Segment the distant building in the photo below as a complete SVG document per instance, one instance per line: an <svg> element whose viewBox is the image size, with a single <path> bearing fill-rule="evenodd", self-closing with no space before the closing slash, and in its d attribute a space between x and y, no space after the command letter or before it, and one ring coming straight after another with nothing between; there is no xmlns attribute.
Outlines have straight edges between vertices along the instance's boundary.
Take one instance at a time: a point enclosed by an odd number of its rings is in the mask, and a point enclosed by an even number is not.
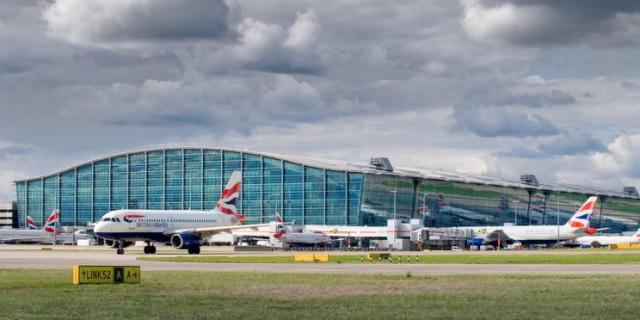
<svg viewBox="0 0 640 320"><path fill-rule="evenodd" d="M18 227L19 223L18 222L17 208L17 204L14 200L13 202L0 202L0 228L9 228Z"/></svg>
<svg viewBox="0 0 640 320"><path fill-rule="evenodd" d="M594 226L612 228L611 232L636 230L640 221L640 198L628 192L600 190L571 185L545 184L531 174L523 175L521 179L507 180L432 170L398 167L386 158L374 157L368 162L360 163L271 153L193 146L162 146L114 154L90 160L46 175L15 181L18 198L19 224L24 227L27 214L41 225L53 208L60 208L62 225L84 225L97 220L108 211L119 209L212 209L231 173L236 170L243 171L243 183L238 205L239 210L246 215L248 223L272 221L276 211L280 212L286 221L314 225L386 226L387 217L422 218L426 226L444 227L477 225L528 224L534 225L564 223L588 196L598 195L600 209L592 220Z"/></svg>

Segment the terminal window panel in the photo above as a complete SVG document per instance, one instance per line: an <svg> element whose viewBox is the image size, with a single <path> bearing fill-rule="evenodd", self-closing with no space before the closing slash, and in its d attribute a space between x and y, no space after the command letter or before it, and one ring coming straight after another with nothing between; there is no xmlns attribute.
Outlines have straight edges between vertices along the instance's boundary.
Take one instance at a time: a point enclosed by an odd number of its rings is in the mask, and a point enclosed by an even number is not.
<svg viewBox="0 0 640 320"><path fill-rule="evenodd" d="M281 187L282 173L282 163L280 160L264 157L263 160L263 183L262 190L263 214L265 217L265 221L273 221L275 212L283 213L283 204L281 200L283 196Z"/></svg>
<svg viewBox="0 0 640 320"><path fill-rule="evenodd" d="M46 218L43 214L42 191L42 180L38 179L39 180L28 181L28 207L27 209L28 213L35 222L42 225Z"/></svg>
<svg viewBox="0 0 640 320"><path fill-rule="evenodd" d="M261 204L262 188L262 162L259 156L248 154L242 154L242 165L243 171L242 180L242 212L249 223L258 223L263 221Z"/></svg>
<svg viewBox="0 0 640 320"><path fill-rule="evenodd" d="M327 225L339 225L347 223L346 196L346 172L326 171L326 182L327 186L326 199L326 205Z"/></svg>
<svg viewBox="0 0 640 320"><path fill-rule="evenodd" d="M165 169L164 154L161 150L147 153L147 189L146 208L153 210L162 210L165 206L165 200L164 196L165 192L165 177L164 179Z"/></svg>
<svg viewBox="0 0 640 320"><path fill-rule="evenodd" d="M44 212L47 216L55 209L59 209L58 202L58 176L51 176L44 179L44 208Z"/></svg>
<svg viewBox="0 0 640 320"><path fill-rule="evenodd" d="M185 151L185 195L186 209L199 210L203 210L202 195L203 183L202 179L203 175L202 161L202 150L196 149L186 149Z"/></svg>
<svg viewBox="0 0 640 320"><path fill-rule="evenodd" d="M86 165L77 169L77 199L76 197L77 205L76 204L77 212L77 219L76 223L79 225L85 225L93 220L93 170L92 165Z"/></svg>
<svg viewBox="0 0 640 320"><path fill-rule="evenodd" d="M208 210L212 210L215 206L221 194L222 190L222 155L220 151L208 151L204 151L204 209Z"/></svg>
<svg viewBox="0 0 640 320"><path fill-rule="evenodd" d="M362 225L362 218L360 215L360 199L362 183L362 174L356 173L349 173L348 176L348 225Z"/></svg>
<svg viewBox="0 0 640 320"><path fill-rule="evenodd" d="M94 220L98 220L106 213L110 211L109 185L110 187L109 160L103 160L94 163L94 203L95 215Z"/></svg>
<svg viewBox="0 0 640 320"><path fill-rule="evenodd" d="M166 179L165 183L166 187L166 205L165 209L170 210L179 210L183 209L183 155L182 150L166 150L165 154L166 168Z"/></svg>
<svg viewBox="0 0 640 320"><path fill-rule="evenodd" d="M325 182L325 174L324 170L310 167L304 167L304 224L324 224L325 194L324 186Z"/></svg>
<svg viewBox="0 0 640 320"><path fill-rule="evenodd" d="M299 223L302 222L303 192L303 166L287 162L284 162L284 183L283 187L284 195L284 205L283 218L286 222L290 222L294 220Z"/></svg>
<svg viewBox="0 0 640 320"><path fill-rule="evenodd" d="M145 153L138 153L129 155L129 173L128 177L129 181L128 198L128 209L146 209L145 200L146 168L145 169L146 161Z"/></svg>
<svg viewBox="0 0 640 320"><path fill-rule="evenodd" d="M75 222L76 212L76 174L75 170L70 170L65 172L61 173L60 178L60 217L62 225L74 225L76 221Z"/></svg>
<svg viewBox="0 0 640 320"><path fill-rule="evenodd" d="M16 185L16 189L18 204L18 213L19 227L22 228L26 227L26 217L27 213L26 212L27 208L26 189L26 182L17 182Z"/></svg>
<svg viewBox="0 0 640 320"><path fill-rule="evenodd" d="M125 155L120 157L112 158L111 163L111 188L110 192L111 204L111 210L127 209L128 173L128 159Z"/></svg>
<svg viewBox="0 0 640 320"><path fill-rule="evenodd" d="M393 217L394 209L394 196L396 201L395 209L397 218L402 219L408 219L413 217L414 197L413 183L411 179L406 177L384 176L366 174L363 182L363 187L361 203L360 207L361 213L362 224L369 225L386 225L386 220Z"/></svg>

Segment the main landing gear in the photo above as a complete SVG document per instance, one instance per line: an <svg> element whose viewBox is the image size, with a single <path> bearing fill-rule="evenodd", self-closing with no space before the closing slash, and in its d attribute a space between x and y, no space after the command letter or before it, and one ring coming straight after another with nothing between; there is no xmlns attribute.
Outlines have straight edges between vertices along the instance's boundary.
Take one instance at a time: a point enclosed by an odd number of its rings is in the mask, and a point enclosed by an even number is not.
<svg viewBox="0 0 640 320"><path fill-rule="evenodd" d="M156 247L149 241L147 241L146 244L147 244L144 248L144 253L147 254L155 254L156 252Z"/></svg>
<svg viewBox="0 0 640 320"><path fill-rule="evenodd" d="M200 254L200 247L195 247L193 248L188 248L188 254Z"/></svg>

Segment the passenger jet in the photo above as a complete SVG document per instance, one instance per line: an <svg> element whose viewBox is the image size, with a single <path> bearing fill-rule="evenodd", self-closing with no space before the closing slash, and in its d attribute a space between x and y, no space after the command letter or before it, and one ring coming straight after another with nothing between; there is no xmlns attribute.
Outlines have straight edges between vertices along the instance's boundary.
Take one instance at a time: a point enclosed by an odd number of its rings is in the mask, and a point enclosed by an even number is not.
<svg viewBox="0 0 640 320"><path fill-rule="evenodd" d="M594 211L596 206L597 197L593 196L588 199L577 211L566 224L559 226L546 225L538 226L493 226L461 228L459 229L469 229L473 230L474 236L469 242L473 245L489 244L512 242L519 242L523 244L545 244L569 240L588 234L595 234L597 229L589 227L589 218Z"/></svg>
<svg viewBox="0 0 640 320"><path fill-rule="evenodd" d="M17 230L10 229L6 230L0 229L0 242L53 242L54 238L54 233L56 232L60 216L59 212L55 208L52 213L48 218L46 223L40 230L36 230L37 228L35 222L27 215L27 229L15 229Z"/></svg>
<svg viewBox="0 0 640 320"><path fill-rule="evenodd" d="M628 236L611 236L613 235L586 236L580 237L574 240L581 245L590 245L594 247L603 246L607 246L611 244L631 243L632 244L636 243L640 243L640 228L634 235Z"/></svg>
<svg viewBox="0 0 640 320"><path fill-rule="evenodd" d="M304 231L300 232L293 232L290 228L286 226L281 216L276 211L276 224L275 233L273 234L273 238L277 239L285 246L291 247L292 246L307 246L326 245L331 243L331 239L329 235L319 232Z"/></svg>
<svg viewBox="0 0 640 320"><path fill-rule="evenodd" d="M144 241L148 244L144 247L145 254L155 254L156 248L152 242L170 242L175 249L186 249L189 254L200 254L200 245L205 242L207 237L223 232L230 232L235 229L257 228L261 226L268 226L269 224L242 225L245 217L237 212L236 203L240 193L242 176L240 171L234 171L215 208L210 211L182 210L118 210L109 212L94 226L94 233L105 240L106 245L117 249L117 254L124 254L124 248L132 244L136 241Z"/></svg>

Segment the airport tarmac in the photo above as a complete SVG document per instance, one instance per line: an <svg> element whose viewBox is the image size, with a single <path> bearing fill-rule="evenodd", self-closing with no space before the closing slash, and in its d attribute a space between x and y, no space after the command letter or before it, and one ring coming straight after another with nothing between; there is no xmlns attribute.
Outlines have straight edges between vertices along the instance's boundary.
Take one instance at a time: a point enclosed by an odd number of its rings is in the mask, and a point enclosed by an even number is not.
<svg viewBox="0 0 640 320"><path fill-rule="evenodd" d="M116 255L112 250L28 251L0 250L0 269L70 269L74 264L89 265L139 265L144 270L205 271L244 272L324 273L397 274L405 274L409 272L415 275L479 274L557 274L561 275L572 274L640 274L640 264L574 265L562 265L540 264L531 265L519 264L429 264L342 264L302 263L298 264L256 263L193 263L146 261L136 260L143 255L132 251L124 255Z"/></svg>

